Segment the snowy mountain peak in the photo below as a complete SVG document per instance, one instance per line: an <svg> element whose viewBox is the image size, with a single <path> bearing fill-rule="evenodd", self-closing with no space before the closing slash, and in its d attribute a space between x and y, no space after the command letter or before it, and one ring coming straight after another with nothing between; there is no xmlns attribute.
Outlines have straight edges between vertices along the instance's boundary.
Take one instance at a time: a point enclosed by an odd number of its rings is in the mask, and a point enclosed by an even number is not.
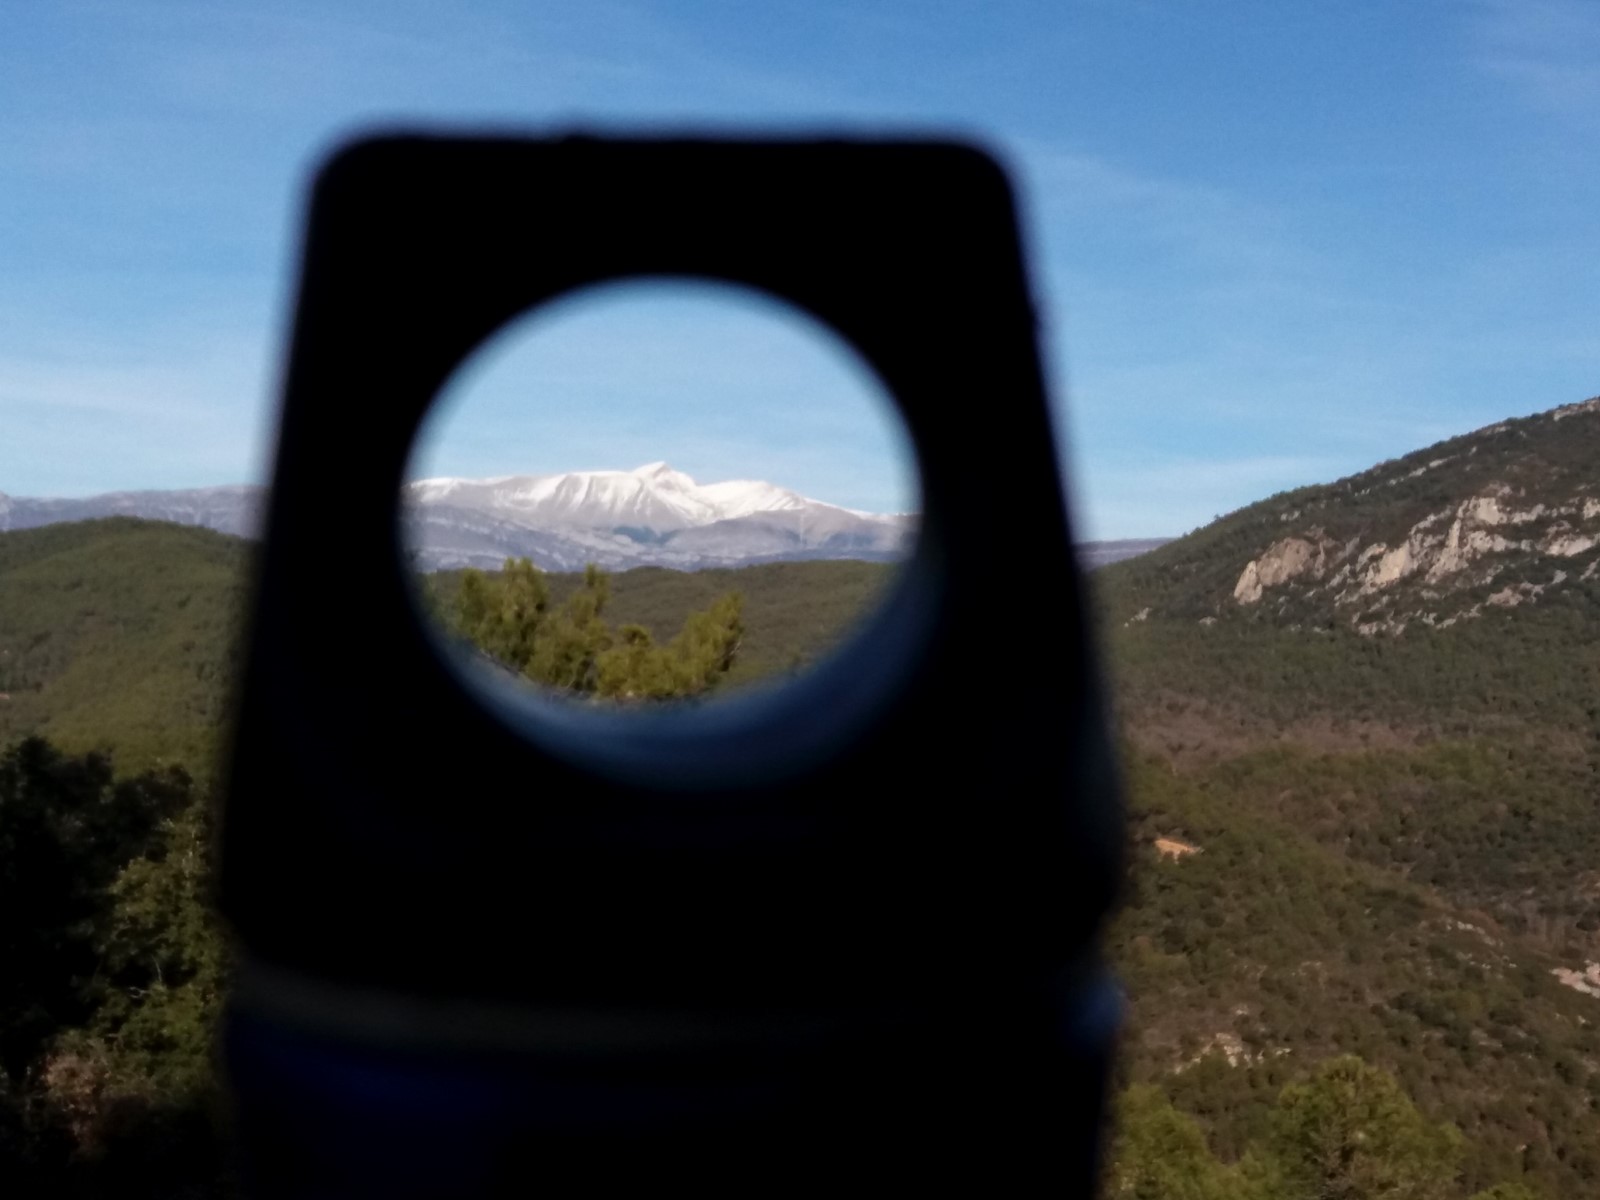
<svg viewBox="0 0 1600 1200"><path fill-rule="evenodd" d="M644 480L655 487L687 492L694 492L698 486L693 478L682 472L675 470L665 462L653 462L636 468L628 473Z"/></svg>
<svg viewBox="0 0 1600 1200"><path fill-rule="evenodd" d="M810 507L832 509L838 507L819 501L811 500L793 491L763 481L738 480L702 486L698 491L719 510L725 520L761 512L795 511ZM857 514L869 519L885 519L873 514Z"/></svg>
<svg viewBox="0 0 1600 1200"><path fill-rule="evenodd" d="M434 477L405 484L402 502L406 541L422 571L469 566L495 570L509 557L527 557L546 570L579 571L590 562L612 571L653 564L682 570L813 559L900 560L908 553L918 525L915 514L882 515L845 509L760 480L732 480L704 485L658 461L635 469L484 478ZM0 494L0 532L122 515L199 526L245 537L256 537L262 524L264 489L249 484L196 489L113 493L84 498L34 498ZM1150 547L1111 543L1103 556L1093 545L1086 548L1086 565L1094 566ZM337 523L344 519L337 506L330 506L325 519Z"/></svg>
<svg viewBox="0 0 1600 1200"><path fill-rule="evenodd" d="M868 522L905 522L871 513L858 513L806 497L790 489L759 480L735 480L703 485L664 462L652 462L628 471L610 470L578 471L549 475L526 475L477 480L448 477L420 480L407 485L407 499L416 506L447 505L484 511L544 529L632 530L665 533L763 514L829 514L829 522L844 514Z"/></svg>
<svg viewBox="0 0 1600 1200"><path fill-rule="evenodd" d="M658 479L672 477L685 479L689 477L680 472L676 472L666 461L654 461L635 468L627 473L641 477Z"/></svg>
<svg viewBox="0 0 1600 1200"><path fill-rule="evenodd" d="M430 565L496 564L512 554L530 553L543 565L571 569L591 560L606 566L647 562L676 566L718 565L777 559L831 557L896 558L904 554L915 520L852 512L761 480L734 480L703 485L661 460L627 470L596 470L482 480L439 477L407 485L408 520Z"/></svg>

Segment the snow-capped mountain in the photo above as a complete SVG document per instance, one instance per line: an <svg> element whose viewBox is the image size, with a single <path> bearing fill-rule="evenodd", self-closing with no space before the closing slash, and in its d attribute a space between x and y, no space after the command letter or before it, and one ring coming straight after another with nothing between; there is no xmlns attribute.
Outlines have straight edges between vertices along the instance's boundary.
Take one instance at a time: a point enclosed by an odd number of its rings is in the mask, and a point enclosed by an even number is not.
<svg viewBox="0 0 1600 1200"><path fill-rule="evenodd" d="M854 511L809 498L765 481L739 480L703 485L660 461L631 470L586 471L477 480L448 478L418 480L405 487L405 521L422 567L497 566L507 557L528 556L545 569L568 570L592 561L605 568L656 565L688 569L769 561L829 558L893 560L906 554L915 518Z"/></svg>
<svg viewBox="0 0 1600 1200"><path fill-rule="evenodd" d="M712 490L722 485L701 489L690 477L660 462L629 471L581 471L550 475L518 476L479 480L446 478L417 481L407 486L406 499L420 505L442 504L498 512L544 527L608 528L619 526L667 531L691 527L733 515L722 511Z"/></svg>
<svg viewBox="0 0 1600 1200"><path fill-rule="evenodd" d="M470 566L498 568L507 557L527 557L546 570L578 570L591 561L610 571L649 564L684 569L810 559L895 560L908 553L917 517L866 513L822 502L766 481L738 480L703 484L659 461L629 471L607 470L478 479L440 478L411 482L402 492L402 520L418 566L426 570ZM170 491L121 492L79 499L40 499L0 495L0 531L113 516L128 516L202 526L245 537L256 535L263 512L264 488L241 485ZM1090 569L1152 549L1159 540L1080 544L1080 561Z"/></svg>

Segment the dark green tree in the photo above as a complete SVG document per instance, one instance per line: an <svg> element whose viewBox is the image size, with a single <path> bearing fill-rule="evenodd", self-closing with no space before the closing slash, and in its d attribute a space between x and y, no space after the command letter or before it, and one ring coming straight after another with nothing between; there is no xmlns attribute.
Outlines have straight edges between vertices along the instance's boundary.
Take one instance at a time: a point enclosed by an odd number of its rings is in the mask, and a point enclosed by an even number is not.
<svg viewBox="0 0 1600 1200"><path fill-rule="evenodd" d="M1282 1179L1276 1193L1285 1200L1437 1200L1456 1195L1464 1139L1452 1126L1432 1124L1421 1114L1395 1079L1382 1069L1349 1055L1323 1061L1310 1080L1283 1089L1274 1116L1271 1141L1272 1159Z"/></svg>
<svg viewBox="0 0 1600 1200"><path fill-rule="evenodd" d="M162 839L163 823L192 804L190 777L177 767L114 783L110 759L100 754L66 757L42 739L30 737L0 756L0 964L0 1071L17 1082L36 1061L45 1045L64 1028L83 1023L102 996L101 947L113 907L110 885L127 864L153 849Z"/></svg>
<svg viewBox="0 0 1600 1200"><path fill-rule="evenodd" d="M191 1184L221 1179L219 1147L202 1094L211 1095L210 1024L221 982L220 939L210 925L201 808L188 775L174 767L117 781L106 755L67 756L36 737L0 754L0 1032L0 1194L179 1195Z"/></svg>
<svg viewBox="0 0 1600 1200"><path fill-rule="evenodd" d="M1106 1200L1238 1200L1248 1194L1246 1184L1214 1158L1198 1125L1191 1118L1177 1111L1157 1087L1135 1084L1117 1099L1114 1112L1115 1128L1103 1194Z"/></svg>
<svg viewBox="0 0 1600 1200"><path fill-rule="evenodd" d="M211 1087L213 1027L227 977L227 951L211 903L211 805L197 802L165 824L161 842L145 855L130 862L110 887L113 904L101 951L108 992L86 1028L96 1043L106 1048L118 1076L153 1093L172 1095Z"/></svg>
<svg viewBox="0 0 1600 1200"><path fill-rule="evenodd" d="M605 622L604 611L610 596L610 578L591 563L579 588L560 605L552 605L548 579L528 559L509 560L497 575L469 569L462 574L452 616L453 630L490 658L536 683L565 693L623 701L654 700L700 695L717 686L734 663L742 636L742 599L738 593L727 593L705 610L690 614L681 631L663 646L641 625L626 625L615 631Z"/></svg>
<svg viewBox="0 0 1600 1200"><path fill-rule="evenodd" d="M223 1098L214 1063L214 1033L227 976L226 945L211 908L211 805L198 801L165 824L159 844L127 865L110 887L112 906L101 947L104 998L83 1027L67 1031L52 1044L41 1075L46 1109L70 1131L74 1150L69 1164L79 1176L117 1196L230 1195L222 1132Z"/></svg>

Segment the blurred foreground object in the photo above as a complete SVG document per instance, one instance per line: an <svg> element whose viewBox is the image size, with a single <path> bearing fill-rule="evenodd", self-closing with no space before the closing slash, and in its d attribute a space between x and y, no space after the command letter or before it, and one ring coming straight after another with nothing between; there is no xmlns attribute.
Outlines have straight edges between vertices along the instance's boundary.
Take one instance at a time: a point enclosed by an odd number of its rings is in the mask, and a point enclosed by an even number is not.
<svg viewBox="0 0 1600 1200"><path fill-rule="evenodd" d="M1105 721L1084 622L1010 189L995 162L973 148L941 142L534 139L387 136L354 143L322 169L312 199L265 542L259 563L224 829L221 898L243 958L225 1041L245 1172L257 1196L621 1195L676 1184L703 1196L768 1196L862 1187L972 1195L1090 1195L1117 1002L1094 943L1118 879L1121 824ZM915 553L886 602L842 651L800 680L732 704L621 712L530 697L451 658L424 630L399 543L399 495L410 443L451 370L509 320L574 288L626 276L707 277L761 288L812 313L855 346L893 393L916 449L925 507ZM1053 590L1057 619L1047 638L1014 639L993 563L1012 564ZM973 464L1004 465L1010 486L985 496L966 489Z"/></svg>

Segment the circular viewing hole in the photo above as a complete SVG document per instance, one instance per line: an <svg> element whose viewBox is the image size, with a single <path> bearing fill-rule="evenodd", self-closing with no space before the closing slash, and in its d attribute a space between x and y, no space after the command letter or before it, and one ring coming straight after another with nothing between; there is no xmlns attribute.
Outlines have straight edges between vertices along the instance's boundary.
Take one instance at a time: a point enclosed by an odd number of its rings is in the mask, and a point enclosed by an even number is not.
<svg viewBox="0 0 1600 1200"><path fill-rule="evenodd" d="M874 373L836 333L792 306L750 289L704 282L633 281L592 287L542 306L495 335L457 370L429 412L411 455L401 503L402 536L422 609L453 656L555 698L614 709L648 710L666 703L712 701L792 677L837 652L885 596L915 537L920 497L913 453L899 414Z"/></svg>

